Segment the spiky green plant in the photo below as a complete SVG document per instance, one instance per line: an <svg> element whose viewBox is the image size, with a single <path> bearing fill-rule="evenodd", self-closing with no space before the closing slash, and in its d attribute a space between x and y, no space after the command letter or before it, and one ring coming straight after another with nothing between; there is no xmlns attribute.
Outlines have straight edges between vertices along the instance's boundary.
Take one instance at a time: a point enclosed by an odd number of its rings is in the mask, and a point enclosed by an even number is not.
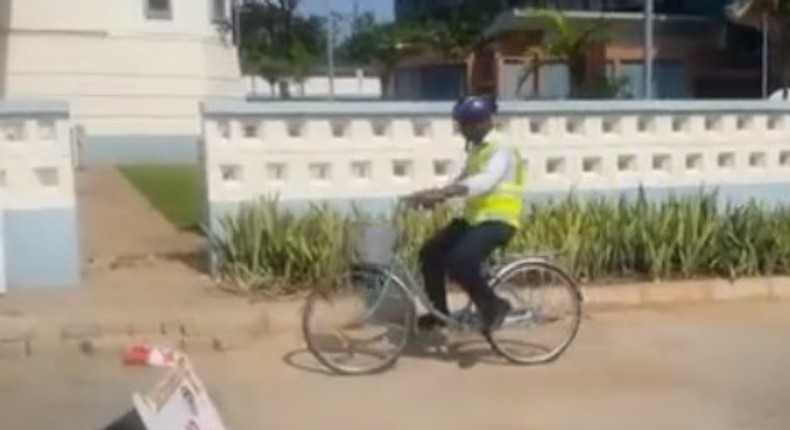
<svg viewBox="0 0 790 430"><path fill-rule="evenodd" d="M563 264L582 282L600 282L618 278L654 280L706 276L724 276L729 278L790 273L790 209L753 204L719 207L717 194L704 192L683 196L671 196L659 201L650 201L641 190L635 198L622 197L618 200L601 198L584 201L572 195L560 200L526 205L523 227L502 253L558 252L563 256ZM263 201L245 207L221 220L219 233L211 236L213 248L218 258L219 271L227 284L246 291L257 290L278 294L337 283L354 256L349 238L358 222L376 219L396 224L402 233L400 256L411 266L415 268L420 247L435 231L451 219L455 211L448 205L429 212L401 209L390 215L372 216L356 208L344 213L322 206L314 206L303 212L287 211L275 201Z"/></svg>

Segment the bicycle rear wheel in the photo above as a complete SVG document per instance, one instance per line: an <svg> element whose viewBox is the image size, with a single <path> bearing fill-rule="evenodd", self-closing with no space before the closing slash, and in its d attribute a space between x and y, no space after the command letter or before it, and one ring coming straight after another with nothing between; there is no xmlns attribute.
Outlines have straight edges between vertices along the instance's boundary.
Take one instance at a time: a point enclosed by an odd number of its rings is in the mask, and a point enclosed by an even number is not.
<svg viewBox="0 0 790 430"><path fill-rule="evenodd" d="M578 287L574 280L556 265L540 260L524 260L501 269L492 286L497 295L509 301L512 306L511 311L500 328L492 333L488 340L495 351L511 362L517 364L539 364L553 361L563 353L576 337L581 322L582 296Z"/></svg>
<svg viewBox="0 0 790 430"><path fill-rule="evenodd" d="M355 267L339 287L329 292L314 291L308 296L303 316L303 335L310 351L320 363L336 373L348 375L374 373L392 367L407 344L414 324L415 314L414 304L402 281L393 275L380 269L368 267Z"/></svg>

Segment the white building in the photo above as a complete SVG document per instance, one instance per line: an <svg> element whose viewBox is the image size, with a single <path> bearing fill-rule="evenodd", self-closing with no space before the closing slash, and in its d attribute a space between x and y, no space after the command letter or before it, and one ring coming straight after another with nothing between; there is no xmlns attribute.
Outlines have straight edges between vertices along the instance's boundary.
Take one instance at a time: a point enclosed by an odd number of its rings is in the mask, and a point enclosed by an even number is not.
<svg viewBox="0 0 790 430"><path fill-rule="evenodd" d="M57 99L69 101L74 123L84 125L87 136L83 154L87 162L133 161L137 159L184 161L195 157L196 139L200 131L199 107L201 101L208 99L240 99L245 92L231 35L220 22L226 21L230 11L225 0L0 0L0 96L11 99Z"/></svg>

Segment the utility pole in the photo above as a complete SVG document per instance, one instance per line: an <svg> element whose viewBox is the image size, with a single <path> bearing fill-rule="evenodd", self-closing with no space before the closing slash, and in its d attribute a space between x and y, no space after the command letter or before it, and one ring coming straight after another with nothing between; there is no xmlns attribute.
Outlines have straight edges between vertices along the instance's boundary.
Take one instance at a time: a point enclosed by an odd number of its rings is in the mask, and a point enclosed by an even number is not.
<svg viewBox="0 0 790 430"><path fill-rule="evenodd" d="M232 11L231 24L232 26L234 43L237 47L241 46L241 6L240 0L233 0L231 5Z"/></svg>
<svg viewBox="0 0 790 430"><path fill-rule="evenodd" d="M644 13L644 99L653 99L653 80L654 73L653 69L654 55L654 0L645 0Z"/></svg>
<svg viewBox="0 0 790 430"><path fill-rule="evenodd" d="M764 99L768 98L769 62L769 25L768 14L764 11L762 14L762 96Z"/></svg>
<svg viewBox="0 0 790 430"><path fill-rule="evenodd" d="M327 8L327 16L328 20L327 31L327 50L328 62L329 84L329 99L334 101L335 97L334 77L335 79L334 60L334 22L331 3L331 0L326 0Z"/></svg>

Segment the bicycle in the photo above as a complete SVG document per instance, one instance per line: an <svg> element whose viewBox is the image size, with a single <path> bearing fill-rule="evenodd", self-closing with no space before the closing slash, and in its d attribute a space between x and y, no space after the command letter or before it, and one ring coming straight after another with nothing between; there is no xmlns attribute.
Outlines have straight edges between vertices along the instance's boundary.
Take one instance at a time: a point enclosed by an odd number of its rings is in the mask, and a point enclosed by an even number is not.
<svg viewBox="0 0 790 430"><path fill-rule="evenodd" d="M350 267L347 282L343 282L341 288L331 294L317 290L308 295L302 317L302 331L309 350L320 363L336 373L348 375L377 373L393 366L416 332L417 306L422 307L445 323L448 329L463 332L480 331L480 321L472 303L465 294L466 304L460 310L444 314L433 307L422 285L396 253L402 244L400 233L396 227L386 223L364 222L356 225L357 238L353 245L357 261ZM579 330L583 298L577 282L558 265L550 261L551 254L538 255L511 255L495 264L486 263L486 273L489 284L500 297L510 292L511 281L528 280L527 290L531 293L537 292L533 282L544 278L537 273L546 273L561 282L551 300L555 302L563 298L569 301L570 325L557 345L535 356L521 355L508 346L508 342L498 337L498 333L507 328L533 328L545 322L554 322L544 312L539 304L528 304L518 297L506 297L513 307L501 326L485 338L495 352L513 364L526 365L547 363L555 360L571 345ZM318 307L326 302L363 308L360 316L343 324L341 328L359 332L361 324L367 321L375 322L376 329L369 339L356 340L334 329L335 339L328 344L340 344L339 358L334 358L317 327ZM366 365L349 365L347 360L355 355L379 358L377 363ZM384 340L392 348L387 352L364 349L375 342ZM362 294L358 298L342 296L344 292L356 294L358 286ZM527 346L543 349L527 342ZM401 199L399 204L408 200Z"/></svg>

